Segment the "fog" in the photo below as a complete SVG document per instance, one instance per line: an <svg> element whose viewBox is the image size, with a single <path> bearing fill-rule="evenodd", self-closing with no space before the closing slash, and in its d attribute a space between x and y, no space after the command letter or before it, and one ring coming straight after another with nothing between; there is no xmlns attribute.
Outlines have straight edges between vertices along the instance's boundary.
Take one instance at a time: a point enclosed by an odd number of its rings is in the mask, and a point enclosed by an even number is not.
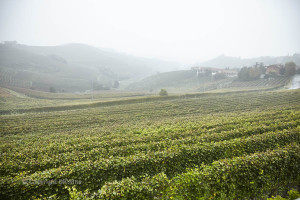
<svg viewBox="0 0 300 200"><path fill-rule="evenodd" d="M288 89L299 89L300 87L300 74L297 74L293 77L290 88Z"/></svg>
<svg viewBox="0 0 300 200"><path fill-rule="evenodd" d="M182 1L170 0L161 1L157 0L146 1L136 0L129 0L125 1L119 0L102 1L90 0L47 0L43 1L37 0L0 0L0 41L6 41L15 40L19 43L30 45L57 45L69 43L83 43L95 46L113 49L133 55L158 58L185 63L192 63L206 60L222 54L233 56L249 57L264 56L281 56L300 52L300 1L294 0L254 0L249 1L233 0L226 1L216 0L210 1L186 0Z"/></svg>

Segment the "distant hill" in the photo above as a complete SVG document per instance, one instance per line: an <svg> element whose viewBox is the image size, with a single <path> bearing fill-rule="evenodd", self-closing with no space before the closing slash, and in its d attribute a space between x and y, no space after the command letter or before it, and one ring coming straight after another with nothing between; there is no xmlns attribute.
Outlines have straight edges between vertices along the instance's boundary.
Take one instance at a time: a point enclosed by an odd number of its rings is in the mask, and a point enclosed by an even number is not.
<svg viewBox="0 0 300 200"><path fill-rule="evenodd" d="M273 57L265 56L267 57L248 58L242 59L244 58L235 57L231 57L223 55L221 55L213 59L203 62L194 64L197 66L209 67L222 68L228 68L226 67L233 68L239 68L245 66L252 66L257 62L262 62L266 65L275 64L280 64L278 63L284 64L287 62L293 61L294 62L298 65L300 65L300 54L295 54L292 56L287 56Z"/></svg>
<svg viewBox="0 0 300 200"><path fill-rule="evenodd" d="M92 82L103 85L110 86L116 81L120 81L130 79L135 79L148 76L158 71L167 71L179 67L177 63L168 62L160 60L137 57L110 50L98 48L82 44L71 44L56 46L31 46L16 44L10 45L4 44L0 44L0 68L1 72L0 79L0 84L7 84L15 86L22 86L31 87L42 90L46 90L52 86L60 90L73 91L83 91L91 88Z"/></svg>
<svg viewBox="0 0 300 200"><path fill-rule="evenodd" d="M163 88L173 92L184 92L199 91L215 89L221 84L228 84L232 82L233 78L225 78L221 80L215 80L210 76L202 75L198 77L196 71L192 70L181 70L179 71L174 71L156 74L139 81L128 86L128 89L136 90L157 92Z"/></svg>
<svg viewBox="0 0 300 200"><path fill-rule="evenodd" d="M162 73L158 73L155 75L153 75L142 80L136 83L131 84L128 88L130 89L151 90L157 90L161 88L174 87L180 87L185 81L185 85L189 82L196 78L196 74L191 70L183 70L179 71L175 71Z"/></svg>
<svg viewBox="0 0 300 200"><path fill-rule="evenodd" d="M67 45L53 46L48 47L36 46L31 46L19 45L18 48L23 49L30 51L34 53L46 55L57 55L63 58L69 62L67 63L73 64L77 66L88 66L99 69L108 69L117 74L121 78L126 78L139 75L146 75L150 72L153 72L159 70L164 71L171 70L177 67L178 65L177 63L173 63L160 60L144 58L134 56L119 52L106 49L97 48L95 47L83 44L65 44Z"/></svg>

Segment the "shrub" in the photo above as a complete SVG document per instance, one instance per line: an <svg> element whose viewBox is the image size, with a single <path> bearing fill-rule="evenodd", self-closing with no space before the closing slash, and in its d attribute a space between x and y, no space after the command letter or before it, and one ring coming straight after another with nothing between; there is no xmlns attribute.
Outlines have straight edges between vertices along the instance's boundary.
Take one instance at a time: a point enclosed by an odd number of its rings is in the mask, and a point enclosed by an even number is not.
<svg viewBox="0 0 300 200"><path fill-rule="evenodd" d="M167 90L165 89L161 89L159 93L160 96L168 96Z"/></svg>

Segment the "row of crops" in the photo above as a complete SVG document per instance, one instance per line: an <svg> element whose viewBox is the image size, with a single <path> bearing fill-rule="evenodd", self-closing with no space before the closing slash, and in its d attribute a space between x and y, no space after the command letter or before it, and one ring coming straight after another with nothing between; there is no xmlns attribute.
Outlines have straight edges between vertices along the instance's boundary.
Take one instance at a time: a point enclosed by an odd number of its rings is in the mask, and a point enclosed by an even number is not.
<svg viewBox="0 0 300 200"><path fill-rule="evenodd" d="M35 90L18 87L16 87L10 86L9 88L14 91L18 92L27 96L30 97L41 99L62 99L66 100L85 99L92 99L90 98L97 99L108 99L119 98L132 97L145 96L145 94L140 92L132 92L112 91L103 91L96 93L95 90L92 96L90 93L77 93L79 94L71 93L52 93Z"/></svg>
<svg viewBox="0 0 300 200"><path fill-rule="evenodd" d="M0 97L3 98L11 96L10 92L9 91L5 89L0 87Z"/></svg>
<svg viewBox="0 0 300 200"><path fill-rule="evenodd" d="M282 87L286 85L290 82L290 77L273 77L275 78L263 79L256 80L250 81L235 81L230 84L229 87L240 87L249 88L266 87Z"/></svg>
<svg viewBox="0 0 300 200"><path fill-rule="evenodd" d="M26 197L31 197L32 195L47 194L58 194L63 195L65 191L63 185L58 184L54 185L43 184L43 185L36 184L36 181L45 180L68 179L79 180L83 183L78 187L82 190L87 189L96 190L104 184L116 180L132 176L136 177L140 177L144 175L148 175L153 176L159 173L163 173L168 177L172 177L175 175L185 172L186 168L191 168L203 164L208 164L216 160L235 157L268 150L269 149L276 149L292 143L299 145L300 139L299 128L287 131L267 133L262 135L248 138L242 138L219 142L202 143L191 145L175 145L164 150L154 151L145 153L137 150L135 154L126 156L112 156L108 158L103 158L94 154L93 159L74 162L70 165L70 162L64 163L57 163L56 167L48 165L53 168L35 172L30 175L30 165L28 168L14 176L6 176L2 178L1 189L4 194L11 195L15 198L19 196ZM290 166L287 166L290 172L294 173L294 177L289 179L291 183L296 182L299 175L296 170L291 170ZM288 169L275 169L276 170L283 171ZM261 166L256 166L259 172ZM24 187L24 181L29 182ZM295 166L295 162L290 164ZM299 168L299 163L296 164Z"/></svg>
<svg viewBox="0 0 300 200"><path fill-rule="evenodd" d="M198 146L200 144L209 146L211 142L222 142L226 140L234 139L251 136L258 135L262 133L271 133L275 131L281 131L285 134L284 130L288 128L297 131L298 124L297 120L298 114L292 113L282 113L275 116L269 115L274 120L266 119L265 116L250 121L244 121L240 124L227 123L227 125L219 126L210 129L199 127L191 123L188 125L192 127L192 132L189 127L176 132L157 130L147 130L151 134L136 134L138 131L128 132L125 137L119 133L103 136L101 141L96 137L90 137L84 140L75 136L65 141L66 137L62 137L56 138L52 135L45 137L46 141L40 141L30 136L25 140L12 144L8 142L2 145L2 161L7 164L1 167L0 172L5 175L16 175L24 170L32 172L38 171L76 161L87 161L98 160L104 158L108 158L112 156L126 156L135 155L137 152L147 154L154 151L162 151L172 146L179 147L185 149L193 145ZM20 143L25 143L23 148L19 147ZM39 154L43 155L43 157L35 158ZM173 129L179 129L175 125ZM26 160L22 160L22 157L26 157ZM34 142L34 146L29 142ZM60 153L59 157L55 154Z"/></svg>
<svg viewBox="0 0 300 200"><path fill-rule="evenodd" d="M29 88L31 85L30 81L23 81L16 78L17 72L17 71L11 69L5 68L0 67L0 85L3 86L9 86L24 87Z"/></svg>
<svg viewBox="0 0 300 200"><path fill-rule="evenodd" d="M97 199L242 199L258 199L283 193L290 189L299 187L300 176L299 172L300 162L300 131L299 90L280 92L261 92L218 94L193 98L144 102L103 107L55 112L21 114L0 116L1 151L0 164L0 199L62 198Z"/></svg>
<svg viewBox="0 0 300 200"><path fill-rule="evenodd" d="M206 112L207 113L225 111L238 111L247 109L259 108L264 108L266 103L270 104L274 106L283 105L285 101L280 101L280 99L289 101L290 103L297 102L299 97L299 92L295 91L283 92L261 92L253 91L251 92L238 92L216 93L203 93L162 97L156 97L136 98L105 101L88 102L61 100L48 100L20 99L19 101L15 101L16 105L12 108L10 104L8 109L7 106L9 102L3 102L0 98L0 104L4 105L0 109L0 114L18 114L32 112L45 112L60 111L103 107L114 106L121 106L121 110L126 105L135 104L139 103L143 106L134 109L142 112L144 108L150 109L154 106L150 104L155 104L170 106L182 106L184 109L187 105L188 111L201 110L202 113ZM268 101L269 98L275 99L274 101ZM168 108L162 110L168 112ZM168 103L173 100L172 104ZM38 103L41 101L47 101L45 102ZM194 100L198 98L198 102ZM279 98L278 101L274 98ZM189 109L190 107L194 108ZM155 110L155 112L159 110Z"/></svg>
<svg viewBox="0 0 300 200"><path fill-rule="evenodd" d="M145 176L139 180L134 177L122 179L121 181L116 181L105 184L100 191L93 193L93 194L78 192L73 187L73 195L79 197L85 198L106 199L265 199L273 193L274 195L280 191L288 190L290 185L299 185L300 149L299 144L285 145L285 147L232 158L223 159L216 161L208 165L204 164L193 169L189 169L185 172L170 179L165 173L160 173L153 176Z"/></svg>

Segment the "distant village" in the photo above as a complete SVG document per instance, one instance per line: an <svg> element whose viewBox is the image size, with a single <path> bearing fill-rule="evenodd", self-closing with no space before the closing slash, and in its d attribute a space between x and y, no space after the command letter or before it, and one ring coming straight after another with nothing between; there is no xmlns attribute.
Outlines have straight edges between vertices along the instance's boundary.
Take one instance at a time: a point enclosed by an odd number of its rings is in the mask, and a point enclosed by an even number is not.
<svg viewBox="0 0 300 200"><path fill-rule="evenodd" d="M237 77L238 75L239 70L238 68L228 69L230 68L222 69L218 68L204 67L192 67L191 70L196 71L196 73L198 77L202 75L209 74L213 76L217 75L218 74L223 74L227 76L225 77Z"/></svg>
<svg viewBox="0 0 300 200"><path fill-rule="evenodd" d="M298 66L293 62L289 62L284 65L282 64L275 64L266 66L262 63L256 63L256 64L250 67L234 68L227 68L223 69L219 68L204 67L200 67L196 66L190 69L196 72L194 73L198 76L196 77L207 76L216 77L216 79L228 78L232 78L236 77L238 79L242 81L247 81L259 79L271 79L275 77L286 76L292 76L296 74L300 74L300 66Z"/></svg>

